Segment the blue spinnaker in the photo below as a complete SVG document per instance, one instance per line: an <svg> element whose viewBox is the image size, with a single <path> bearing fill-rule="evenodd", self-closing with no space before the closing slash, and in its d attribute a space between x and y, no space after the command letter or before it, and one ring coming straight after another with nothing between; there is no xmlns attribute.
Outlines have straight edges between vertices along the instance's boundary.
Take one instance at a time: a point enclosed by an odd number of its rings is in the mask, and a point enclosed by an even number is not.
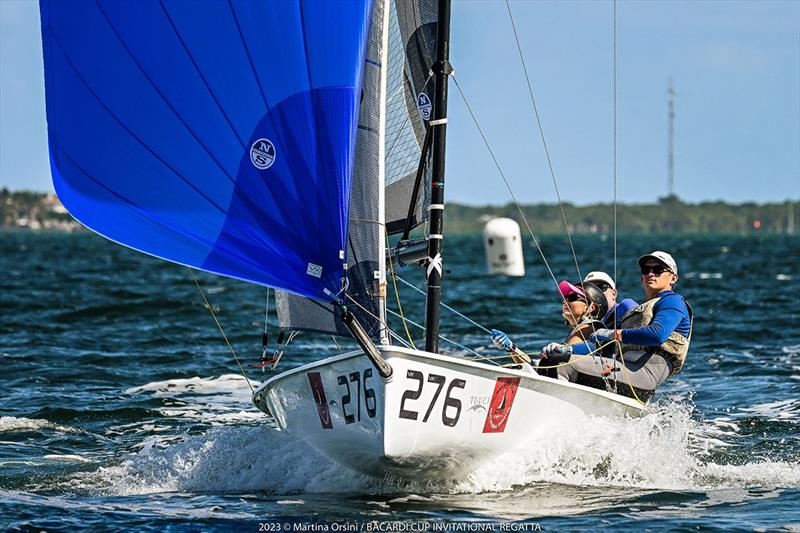
<svg viewBox="0 0 800 533"><path fill-rule="evenodd" d="M94 231L127 246L175 262L323 300L340 291L345 259L350 189L363 66L372 2L363 0L217 0L193 1L41 0L41 11L51 169L57 194L72 215Z"/></svg>

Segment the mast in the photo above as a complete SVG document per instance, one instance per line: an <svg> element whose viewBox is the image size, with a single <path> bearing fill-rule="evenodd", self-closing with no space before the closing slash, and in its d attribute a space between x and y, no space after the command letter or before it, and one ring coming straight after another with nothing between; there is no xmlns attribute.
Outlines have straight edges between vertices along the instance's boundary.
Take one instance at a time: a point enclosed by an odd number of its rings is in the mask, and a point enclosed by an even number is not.
<svg viewBox="0 0 800 533"><path fill-rule="evenodd" d="M450 19L451 5L450 0L439 0L438 7L439 18L438 22L436 46L437 59L433 66L436 86L433 107L433 118L428 125L433 129L432 176L427 276L426 339L426 351L438 354L439 321L440 317L441 284L443 268L442 252L443 246L443 226L444 192L448 78L453 69L449 61Z"/></svg>

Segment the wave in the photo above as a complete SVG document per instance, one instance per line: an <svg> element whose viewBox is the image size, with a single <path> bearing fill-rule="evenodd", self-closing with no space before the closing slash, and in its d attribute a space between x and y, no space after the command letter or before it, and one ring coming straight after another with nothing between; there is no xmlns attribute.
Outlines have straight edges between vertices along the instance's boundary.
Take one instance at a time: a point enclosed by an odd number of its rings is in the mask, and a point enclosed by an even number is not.
<svg viewBox="0 0 800 533"><path fill-rule="evenodd" d="M53 431L63 433L83 433L82 429L59 425L45 419L34 419L22 417L2 416L0 419L0 433L4 433L30 431Z"/></svg>
<svg viewBox="0 0 800 533"><path fill-rule="evenodd" d="M587 487L625 487L646 490L700 491L733 488L764 487L800 488L800 463L792 461L742 461L736 453L728 453L729 461L709 460L712 453L716 455L736 433L736 424L696 421L688 402L652 406L643 417L635 419L590 418L555 434L543 435L521 450L501 456L482 467L463 480L419 483L391 478L377 479L354 472L327 459L300 440L270 426L244 427L221 426L178 443L152 440L138 453L127 457L119 464L79 475L69 481L69 488L115 495L143 494L174 491L224 493L263 491L275 494L330 493L373 494L468 494L502 492L543 483Z"/></svg>
<svg viewBox="0 0 800 533"><path fill-rule="evenodd" d="M158 381L127 389L125 392L129 394L146 394L156 398L178 400L169 406L157 409L161 416L190 418L216 424L228 424L247 422L263 421L264 415L254 409L249 387L258 385L240 375L232 374L225 374L217 377L204 378L198 377Z"/></svg>

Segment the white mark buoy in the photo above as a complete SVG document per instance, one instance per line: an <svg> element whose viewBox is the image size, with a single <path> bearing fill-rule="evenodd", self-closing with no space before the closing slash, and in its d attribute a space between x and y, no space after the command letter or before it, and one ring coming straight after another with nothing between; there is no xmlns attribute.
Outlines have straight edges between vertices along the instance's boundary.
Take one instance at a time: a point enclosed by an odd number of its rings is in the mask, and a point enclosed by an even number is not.
<svg viewBox="0 0 800 533"><path fill-rule="evenodd" d="M484 226L483 237L487 263L487 270L489 275L502 275L519 277L525 275L524 261L521 234L519 224L511 218L495 218L488 221Z"/></svg>

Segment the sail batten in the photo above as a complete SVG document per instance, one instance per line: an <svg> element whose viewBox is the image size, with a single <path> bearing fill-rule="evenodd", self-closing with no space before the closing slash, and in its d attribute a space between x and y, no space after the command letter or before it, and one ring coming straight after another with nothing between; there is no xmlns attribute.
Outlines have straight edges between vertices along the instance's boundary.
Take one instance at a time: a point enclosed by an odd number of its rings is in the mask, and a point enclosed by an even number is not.
<svg viewBox="0 0 800 533"><path fill-rule="evenodd" d="M216 1L186 2L145 0L138 2L41 0L48 126L54 187L68 210L88 227L116 242L170 261L324 300L341 290L346 257L347 225L364 60L372 7L370 2L329 3L322 0L287 0L282 2Z"/></svg>

